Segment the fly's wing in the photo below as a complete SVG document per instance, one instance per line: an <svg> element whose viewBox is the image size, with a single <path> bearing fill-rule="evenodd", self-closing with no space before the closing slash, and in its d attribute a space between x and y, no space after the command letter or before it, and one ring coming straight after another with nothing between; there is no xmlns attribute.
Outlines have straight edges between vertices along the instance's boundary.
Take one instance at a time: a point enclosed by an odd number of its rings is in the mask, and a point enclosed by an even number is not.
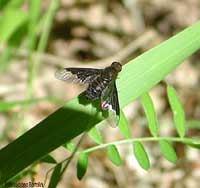
<svg viewBox="0 0 200 188"><path fill-rule="evenodd" d="M56 70L55 77L58 79L64 81L71 81L76 83L85 84L92 82L98 74L99 75L102 71L102 69L84 68L64 68L57 71Z"/></svg>
<svg viewBox="0 0 200 188"><path fill-rule="evenodd" d="M110 85L106 87L102 93L101 100L101 104L102 110L107 110L108 108L109 115L108 119L109 123L112 127L116 127L118 125L120 117L120 112L118 96L117 89L115 81L112 81Z"/></svg>

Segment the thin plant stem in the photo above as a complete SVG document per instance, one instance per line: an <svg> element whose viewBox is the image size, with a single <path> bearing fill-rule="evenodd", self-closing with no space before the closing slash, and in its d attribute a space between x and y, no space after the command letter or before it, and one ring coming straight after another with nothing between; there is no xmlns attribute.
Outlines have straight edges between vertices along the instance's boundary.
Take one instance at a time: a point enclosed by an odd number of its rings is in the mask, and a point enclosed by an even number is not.
<svg viewBox="0 0 200 188"><path fill-rule="evenodd" d="M44 52L47 45L49 34L51 29L54 16L56 11L58 7L59 1L57 0L52 0L48 10L45 16L42 33L41 37L39 41L38 47L36 51L36 52L41 54L42 53ZM36 56L33 63L31 63L29 75L28 88L28 96L30 97L32 96L33 82L36 76L39 66L41 62L39 56Z"/></svg>
<svg viewBox="0 0 200 188"><path fill-rule="evenodd" d="M155 143L155 141L166 140L170 142L170 141L173 142L178 142L194 144L200 144L200 139L187 138L173 137L147 137L143 138L133 138L122 140L112 142L99 145L98 145L94 147L92 147L83 151L80 151L76 153L79 154L81 152L89 153L99 149L102 149L107 147L111 145L119 145L123 144L132 143L135 141L144 142L154 141Z"/></svg>

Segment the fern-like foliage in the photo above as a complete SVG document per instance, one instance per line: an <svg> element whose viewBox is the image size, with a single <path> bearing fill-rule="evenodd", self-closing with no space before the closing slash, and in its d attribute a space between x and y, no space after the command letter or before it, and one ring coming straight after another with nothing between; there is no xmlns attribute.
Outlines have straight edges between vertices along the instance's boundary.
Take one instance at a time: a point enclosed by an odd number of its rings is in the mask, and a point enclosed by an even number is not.
<svg viewBox="0 0 200 188"><path fill-rule="evenodd" d="M152 137L140 138L131 138L125 134L126 139L109 143L104 144L83 150L83 152L88 153L92 152L98 149L106 149L108 158L117 166L121 164L121 159L119 153L116 146L122 144L128 143L133 145L133 152L139 164L143 169L148 170L150 167L150 161L143 145L143 142L153 142L151 141L157 142L161 152L165 159L173 163L176 163L177 159L176 153L174 149L170 143L173 142L190 143L190 144L195 143L196 139L188 138L184 137L186 131L185 122L185 117L184 110L177 94L175 90L172 86L168 85L167 88L167 94L169 103L173 114L174 126L177 132L178 137L160 137L158 131L158 121L156 115L155 109L150 95L146 93L141 96L141 103L143 107L148 123L149 132L151 133ZM127 132L127 121L123 120L125 119L124 115L123 115L119 125L119 130L122 132ZM92 139L96 142L99 136L99 132L98 134L93 135ZM79 168L76 169L79 171Z"/></svg>
<svg viewBox="0 0 200 188"><path fill-rule="evenodd" d="M124 138L123 140L116 141L108 143L103 143L101 135L98 129L95 127L89 130L88 133L89 137L98 145L81 151L77 151L77 178L82 179L87 171L89 156L90 153L95 151L99 149L105 149L108 159L116 166L122 165L122 160L118 151L117 146L123 144L132 144L133 152L138 163L144 170L148 170L151 164L147 153L143 144L145 142L156 142L158 146L163 157L170 162L175 164L177 161L177 157L176 152L170 143L179 142L183 144L187 144L190 146L194 147L194 145L199 149L199 140L184 137L186 131L184 110L177 94L175 90L172 86L168 85L167 88L167 94L169 103L172 111L173 117L173 121L174 127L177 133L177 137L163 137L159 136L158 122L155 110L152 99L148 93L142 94L140 101L145 113L147 119L149 132L151 133L152 137L136 138L131 138L129 130L127 120L122 110L122 116L119 123L119 131L123 134ZM55 172L53 172L50 182L53 182ZM58 164L57 164L54 171L56 171ZM194 144L196 140L198 144Z"/></svg>

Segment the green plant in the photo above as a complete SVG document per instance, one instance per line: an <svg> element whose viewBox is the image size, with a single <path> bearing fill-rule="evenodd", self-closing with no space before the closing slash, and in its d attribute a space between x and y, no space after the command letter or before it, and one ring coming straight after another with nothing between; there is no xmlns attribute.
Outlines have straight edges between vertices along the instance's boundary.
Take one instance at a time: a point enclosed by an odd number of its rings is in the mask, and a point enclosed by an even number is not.
<svg viewBox="0 0 200 188"><path fill-rule="evenodd" d="M184 112L173 89L169 85L168 90L169 101L174 115L174 120L179 137L158 137L157 120L153 109L153 105L148 94L144 94L161 80L185 59L200 48L200 24L199 22L161 44L124 65L117 81L121 109L138 97L142 95L142 101L149 124L150 131L153 137L143 138L130 138L130 133L128 132L126 120L124 116L121 119L119 126L120 129L127 139L110 143L103 144L96 130L91 130L96 124L103 120L102 114L93 109L92 104L84 105L80 104L77 96L66 104L16 140L0 150L0 184L3 184L22 170L29 165L40 159L58 147L71 140L82 133L90 130L90 134L99 145L95 147L87 149L83 151L77 151L78 159L78 178L82 178L86 170L88 158L88 153L101 148L107 148L109 157L115 164L120 165L120 156L115 145L126 143L130 143L134 145L134 152L137 159L144 169L148 169L150 165L147 155L141 142L150 141L158 141L162 152L166 159L172 162L176 162L176 154L168 142L180 142L195 147L199 147L200 139L185 138L184 119ZM57 181L59 181L59 176L62 169L62 163L58 163L52 176L51 187L55 186Z"/></svg>

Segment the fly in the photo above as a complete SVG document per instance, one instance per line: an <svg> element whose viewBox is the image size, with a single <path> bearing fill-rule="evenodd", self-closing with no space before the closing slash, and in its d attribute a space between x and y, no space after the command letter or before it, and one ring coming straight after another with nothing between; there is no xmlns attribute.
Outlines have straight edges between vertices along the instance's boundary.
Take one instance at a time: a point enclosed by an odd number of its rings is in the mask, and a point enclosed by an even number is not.
<svg viewBox="0 0 200 188"><path fill-rule="evenodd" d="M111 114L115 116L115 126L118 124L120 116L120 110L119 105L118 94L115 80L116 80L118 74L122 69L122 65L118 62L111 62L113 63L109 66L103 69L85 68L76 68L72 67L66 68L59 70L55 73L55 77L60 80L65 81L71 81L75 83L86 84L88 85L87 89L84 92L85 97L89 100L93 101L99 99L101 100L101 108L103 111L108 110L112 113Z"/></svg>

